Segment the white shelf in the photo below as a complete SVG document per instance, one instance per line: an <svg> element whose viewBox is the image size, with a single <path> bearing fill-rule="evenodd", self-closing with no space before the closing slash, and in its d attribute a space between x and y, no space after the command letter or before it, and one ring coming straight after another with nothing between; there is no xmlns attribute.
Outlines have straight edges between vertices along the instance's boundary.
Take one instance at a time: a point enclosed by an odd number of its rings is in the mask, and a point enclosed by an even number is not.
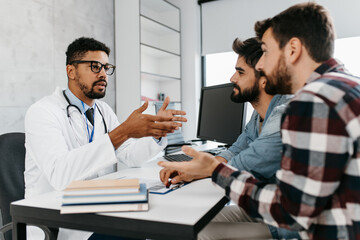
<svg viewBox="0 0 360 240"><path fill-rule="evenodd" d="M156 115L155 107L155 103L159 101L149 101L149 103L148 108L142 113ZM179 102L175 102L171 101L172 104L173 102L174 109L179 110L183 109L182 108L181 103ZM145 103L145 101L141 101L141 105Z"/></svg>
<svg viewBox="0 0 360 240"><path fill-rule="evenodd" d="M145 72L165 76L175 78L181 78L180 71L180 56L173 54L154 48L141 44L141 72Z"/></svg>
<svg viewBox="0 0 360 240"><path fill-rule="evenodd" d="M141 72L141 79L145 80L162 81L180 81L180 78L177 78L171 77L155 74L145 72Z"/></svg>
<svg viewBox="0 0 360 240"><path fill-rule="evenodd" d="M116 63L120 69L116 75L117 89L117 113L120 120L124 121L131 112L144 102L144 97L153 100L145 112L155 114L154 102L157 100L160 93L170 97L171 102L175 102L177 109L181 109L181 45L180 16L180 9L165 0L123 0L121 1L115 1L116 33L115 39L116 43Z"/></svg>
<svg viewBox="0 0 360 240"><path fill-rule="evenodd" d="M143 16L140 16L141 32L141 43L155 47L175 54L180 55L180 34L179 32L169 28Z"/></svg>
<svg viewBox="0 0 360 240"><path fill-rule="evenodd" d="M164 94L164 98L165 97L169 96L171 101L178 102L182 101L181 100L181 81L161 81L146 79L142 79L141 84L141 96L149 98L153 100L157 100L158 98L158 94L160 93Z"/></svg>
<svg viewBox="0 0 360 240"><path fill-rule="evenodd" d="M140 11L141 15L145 16L171 28L175 30L180 31L180 10L171 4L165 1L153 0L141 0L140 5Z"/></svg>

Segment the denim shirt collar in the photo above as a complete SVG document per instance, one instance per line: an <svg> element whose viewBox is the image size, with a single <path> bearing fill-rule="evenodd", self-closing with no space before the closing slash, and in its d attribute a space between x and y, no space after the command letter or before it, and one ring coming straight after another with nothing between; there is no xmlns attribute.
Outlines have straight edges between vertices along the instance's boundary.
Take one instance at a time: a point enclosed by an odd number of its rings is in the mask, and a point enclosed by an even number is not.
<svg viewBox="0 0 360 240"><path fill-rule="evenodd" d="M283 96L278 94L274 96L271 101L266 112L265 118L264 119L263 124L264 126L266 122L275 106L276 106L280 105L278 103L281 99L282 97Z"/></svg>
<svg viewBox="0 0 360 240"><path fill-rule="evenodd" d="M84 102L84 106L83 108L82 101L73 94L69 88L66 88L65 93L69 100L71 104L75 105L76 106L84 113L91 107L89 106L85 103Z"/></svg>

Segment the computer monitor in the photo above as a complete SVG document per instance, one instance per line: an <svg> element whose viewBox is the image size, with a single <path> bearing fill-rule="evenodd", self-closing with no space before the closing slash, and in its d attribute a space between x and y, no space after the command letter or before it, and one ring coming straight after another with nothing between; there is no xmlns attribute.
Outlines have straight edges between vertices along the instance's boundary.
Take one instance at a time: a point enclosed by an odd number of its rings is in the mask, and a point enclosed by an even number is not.
<svg viewBox="0 0 360 240"><path fill-rule="evenodd" d="M233 90L233 84L222 84L219 85L202 88L201 93L199 117L197 133L197 137L201 139L214 141L224 143L228 145L232 145L235 142L242 131L245 117L244 110L245 103L236 103L232 101L230 97Z"/></svg>

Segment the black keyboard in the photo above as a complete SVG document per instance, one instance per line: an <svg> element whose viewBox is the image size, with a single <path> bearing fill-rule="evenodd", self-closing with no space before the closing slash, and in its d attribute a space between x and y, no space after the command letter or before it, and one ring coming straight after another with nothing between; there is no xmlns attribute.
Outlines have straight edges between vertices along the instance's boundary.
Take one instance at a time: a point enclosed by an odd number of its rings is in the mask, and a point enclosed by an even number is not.
<svg viewBox="0 0 360 240"><path fill-rule="evenodd" d="M172 154L170 155L165 155L164 158L169 161L180 162L185 161L189 161L193 158L189 156L184 154Z"/></svg>

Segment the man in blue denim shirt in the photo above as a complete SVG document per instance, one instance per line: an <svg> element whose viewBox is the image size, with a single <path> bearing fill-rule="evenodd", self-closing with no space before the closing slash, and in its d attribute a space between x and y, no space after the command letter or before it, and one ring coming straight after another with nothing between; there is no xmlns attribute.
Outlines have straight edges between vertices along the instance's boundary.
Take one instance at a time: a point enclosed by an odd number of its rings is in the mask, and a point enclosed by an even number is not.
<svg viewBox="0 0 360 240"><path fill-rule="evenodd" d="M280 164L282 145L280 134L280 124L281 116L287 103L291 96L287 95L277 95L273 96L266 93L265 88L267 79L255 70L255 66L262 54L261 45L254 37L243 42L236 38L233 44L233 49L239 56L235 68L236 71L230 80L234 85L234 90L231 96L232 101L237 102L250 102L255 110L252 115L242 134L238 138L236 142L226 151L216 156L216 159L222 162L226 162L240 170L244 170L250 172L257 178L272 182L275 178L275 172L280 168ZM266 225L251 218L240 208L236 205L231 205L224 208L199 234L198 239L235 239L246 239L255 238L259 239L270 238L276 239L281 238L299 238L298 233L287 230ZM194 176L163 169L160 173L161 180L166 183L171 175L172 178L171 182L175 183L179 181L190 181L208 176Z"/></svg>
<svg viewBox="0 0 360 240"><path fill-rule="evenodd" d="M257 178L262 180L273 181L276 170L280 169L280 164L282 144L280 136L280 124L281 116L291 95L275 95L272 99L266 112L265 119L261 122L261 118L258 112L254 111L249 122L242 133L229 149L219 154L217 157L222 157L224 162L226 162L240 170L244 170L250 172ZM261 130L260 130L261 123L262 125Z"/></svg>

